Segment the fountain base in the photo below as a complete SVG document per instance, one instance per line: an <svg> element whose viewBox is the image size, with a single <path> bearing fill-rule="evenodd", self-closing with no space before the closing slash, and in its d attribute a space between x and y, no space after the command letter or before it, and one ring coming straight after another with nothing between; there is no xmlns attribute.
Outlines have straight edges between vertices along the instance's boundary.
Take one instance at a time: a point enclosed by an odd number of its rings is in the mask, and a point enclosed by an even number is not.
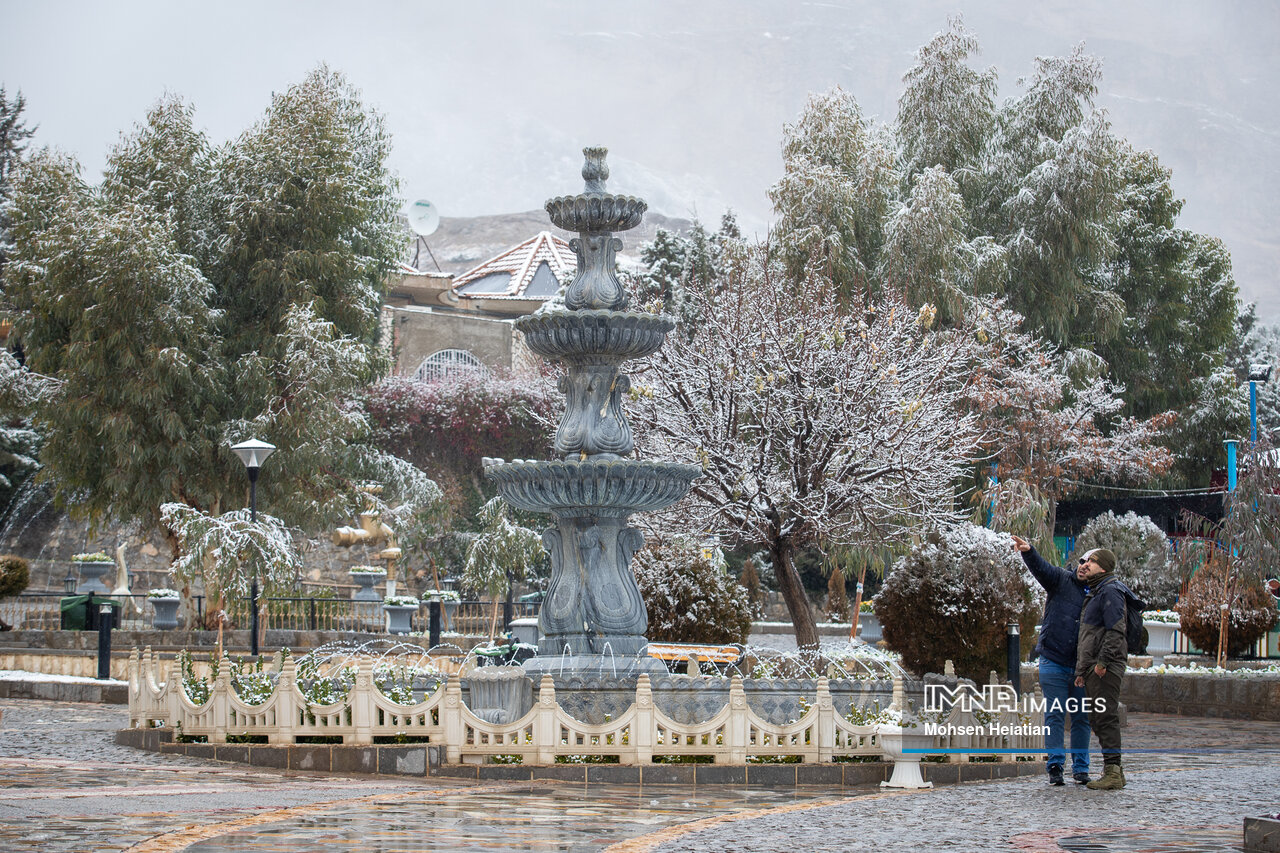
<svg viewBox="0 0 1280 853"><path fill-rule="evenodd" d="M564 654L548 656L536 656L521 664L526 674L537 682L544 674L556 677L570 677L582 679L635 677L642 673L666 676L670 674L662 661L645 655L641 656L601 654Z"/></svg>

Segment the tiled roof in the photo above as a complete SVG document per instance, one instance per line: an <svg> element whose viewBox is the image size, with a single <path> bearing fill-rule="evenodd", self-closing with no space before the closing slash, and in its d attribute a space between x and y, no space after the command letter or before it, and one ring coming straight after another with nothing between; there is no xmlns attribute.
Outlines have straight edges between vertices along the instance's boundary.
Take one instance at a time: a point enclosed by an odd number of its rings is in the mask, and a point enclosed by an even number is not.
<svg viewBox="0 0 1280 853"><path fill-rule="evenodd" d="M562 276L576 268L576 255L565 241L544 230L532 238L506 251L457 277L453 283L453 291L461 297L506 298L549 298L555 294Z"/></svg>

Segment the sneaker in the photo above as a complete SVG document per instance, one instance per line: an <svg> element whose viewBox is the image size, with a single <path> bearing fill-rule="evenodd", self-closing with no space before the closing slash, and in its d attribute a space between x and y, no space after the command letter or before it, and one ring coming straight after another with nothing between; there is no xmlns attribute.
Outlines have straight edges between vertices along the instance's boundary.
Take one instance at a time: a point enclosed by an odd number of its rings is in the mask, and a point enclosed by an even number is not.
<svg viewBox="0 0 1280 853"><path fill-rule="evenodd" d="M1082 785L1086 785L1091 781L1088 772L1081 771L1073 773L1073 778L1076 783Z"/></svg>
<svg viewBox="0 0 1280 853"><path fill-rule="evenodd" d="M1064 777L1063 768L1059 766L1050 766L1048 769L1048 784L1055 786L1064 786Z"/></svg>
<svg viewBox="0 0 1280 853"><path fill-rule="evenodd" d="M1121 766L1110 764L1105 767L1103 776L1096 780L1089 782L1086 787L1092 790L1118 790L1125 787L1125 779Z"/></svg>

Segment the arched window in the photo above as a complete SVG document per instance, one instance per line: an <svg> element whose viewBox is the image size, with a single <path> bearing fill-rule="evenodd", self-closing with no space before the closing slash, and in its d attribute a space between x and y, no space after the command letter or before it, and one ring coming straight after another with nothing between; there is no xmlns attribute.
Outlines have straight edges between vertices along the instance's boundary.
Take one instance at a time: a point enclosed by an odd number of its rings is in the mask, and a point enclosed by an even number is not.
<svg viewBox="0 0 1280 853"><path fill-rule="evenodd" d="M416 374L418 381L435 382L455 377L466 372L487 372L483 364L468 351L457 349L446 349L437 352L424 359Z"/></svg>

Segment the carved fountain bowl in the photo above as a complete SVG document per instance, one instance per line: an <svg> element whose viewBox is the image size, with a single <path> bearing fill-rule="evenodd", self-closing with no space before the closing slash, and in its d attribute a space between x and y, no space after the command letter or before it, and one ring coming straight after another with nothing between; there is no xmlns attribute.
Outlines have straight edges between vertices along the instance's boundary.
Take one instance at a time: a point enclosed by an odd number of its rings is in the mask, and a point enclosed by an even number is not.
<svg viewBox="0 0 1280 853"><path fill-rule="evenodd" d="M553 223L564 230L584 233L588 232L623 231L631 229L639 225L647 208L647 203L639 198L621 195L588 193L579 195L557 197L547 201L545 207Z"/></svg>
<svg viewBox="0 0 1280 853"><path fill-rule="evenodd" d="M676 502L686 494L692 482L703 474L700 466L677 463L627 459L588 459L583 461L516 461L486 460L485 474L497 484L499 491L508 502L520 509L566 516L593 514L620 515L657 510Z"/></svg>
<svg viewBox="0 0 1280 853"><path fill-rule="evenodd" d="M674 326L674 320L666 315L605 310L576 310L554 309L525 316L515 322L516 328L524 334L527 345L535 352L547 359L584 360L609 359L620 361L641 358L657 351L662 345L666 335Z"/></svg>

